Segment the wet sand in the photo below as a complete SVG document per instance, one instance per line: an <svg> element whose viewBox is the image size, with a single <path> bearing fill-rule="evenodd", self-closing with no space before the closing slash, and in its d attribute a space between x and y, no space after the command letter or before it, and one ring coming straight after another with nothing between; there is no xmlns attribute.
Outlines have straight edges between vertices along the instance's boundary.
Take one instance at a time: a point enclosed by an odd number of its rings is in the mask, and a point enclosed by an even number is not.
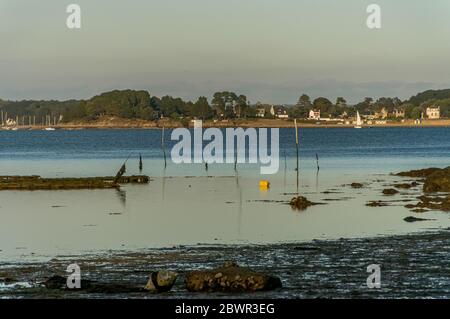
<svg viewBox="0 0 450 319"><path fill-rule="evenodd" d="M450 276L448 272L450 239L449 229L419 234L358 239L345 239L329 241L314 241L307 243L266 245L184 246L167 249L151 249L134 252L127 251L94 255L74 256L60 256L47 262L11 263L0 263L0 298L206 298L239 298L243 297L262 298L450 298ZM282 280L283 288L272 291L249 294L243 293L226 294L220 293L190 293L185 289L184 278L188 271L221 266L224 262L231 260L236 261L241 265L277 276ZM109 285L110 289L94 292L46 289L41 283L53 275L67 276L65 270L68 264L78 262L82 272L82 280L90 280ZM149 272L161 269L173 270L179 273L178 279L171 292L160 294L152 294L145 292L129 292L141 289L146 283ZM379 264L381 268L381 289L369 289L366 284L367 274L367 266L371 264Z"/></svg>

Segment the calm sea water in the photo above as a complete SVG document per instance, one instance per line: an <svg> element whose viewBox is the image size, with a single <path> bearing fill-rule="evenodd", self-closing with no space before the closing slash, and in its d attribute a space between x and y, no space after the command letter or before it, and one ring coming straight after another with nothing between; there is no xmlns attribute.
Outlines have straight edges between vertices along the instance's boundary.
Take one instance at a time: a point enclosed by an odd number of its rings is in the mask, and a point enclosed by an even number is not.
<svg viewBox="0 0 450 319"><path fill-rule="evenodd" d="M444 167L450 165L450 128L393 128L349 129L316 128L301 129L300 170L300 192L311 200L327 204L312 207L303 212L297 212L281 202L288 201L296 190L294 129L280 129L280 169L277 175L260 176L259 165L238 164L237 174L232 165L211 164L207 173L202 164L176 165L169 160L167 168L163 169L160 130L7 131L0 131L0 175L33 174L44 176L92 176L113 175L128 156L127 174L138 174L138 155L142 154L144 162L144 173L154 178L148 185L126 185L120 190L39 191L31 192L7 191L0 192L0 258L45 258L59 254L124 249L131 250L143 248L203 243L213 244L266 243L290 241L307 241L319 238L355 237L405 233L450 226L448 215L440 212L428 212L426 217L435 220L419 223L405 223L403 218L412 214L400 203L391 207L373 208L364 206L369 200L386 199L380 193L389 183L400 180L388 174L396 171L433 166ZM368 183L367 189L355 190L344 185L352 182ZM270 190L260 191L257 183L263 178L271 182ZM167 130L165 138L168 154L174 142L170 141L171 130ZM400 194L395 199L407 199L415 194ZM316 170L316 153L319 157L320 171Z"/></svg>
<svg viewBox="0 0 450 319"><path fill-rule="evenodd" d="M137 166L135 162L140 153L145 160L151 161L151 167L146 167L146 172L153 176L162 176L163 173L171 175L180 173L196 175L196 168L204 169L202 165L174 165L168 164L174 169L163 172L163 153L161 147L161 130L80 130L78 131L0 131L0 175L31 173L45 176L54 175L68 175L79 176L113 174L118 166L131 154L130 167L133 172ZM365 169L377 172L385 172L405 167L417 167L433 165L447 165L450 152L450 128L374 128L361 130L338 128L300 129L301 148L300 153L302 169L315 169L315 155L319 154L322 168L347 169ZM280 162L284 162L284 155L291 160L295 157L294 129L280 129ZM169 154L171 147L177 142L170 140L171 130L165 130L166 148ZM234 172L232 166L220 165L219 170ZM257 167L249 165L242 165L241 170L245 171Z"/></svg>

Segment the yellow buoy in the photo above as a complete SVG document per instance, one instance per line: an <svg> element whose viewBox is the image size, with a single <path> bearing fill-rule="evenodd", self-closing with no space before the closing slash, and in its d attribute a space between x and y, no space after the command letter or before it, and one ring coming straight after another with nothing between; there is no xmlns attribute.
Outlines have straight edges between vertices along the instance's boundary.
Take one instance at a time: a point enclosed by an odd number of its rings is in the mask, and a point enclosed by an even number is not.
<svg viewBox="0 0 450 319"><path fill-rule="evenodd" d="M261 180L259 183L260 190L261 189L265 190L267 189L271 186L270 185L269 181L265 180Z"/></svg>

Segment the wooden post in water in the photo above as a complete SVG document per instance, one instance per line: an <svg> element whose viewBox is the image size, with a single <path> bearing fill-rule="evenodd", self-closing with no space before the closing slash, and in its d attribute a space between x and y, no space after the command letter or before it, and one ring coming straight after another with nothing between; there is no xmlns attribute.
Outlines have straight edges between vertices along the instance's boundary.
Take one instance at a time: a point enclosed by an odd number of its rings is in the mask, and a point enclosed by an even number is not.
<svg viewBox="0 0 450 319"><path fill-rule="evenodd" d="M319 158L317 153L316 152L316 157L317 171L321 170L320 169L319 162Z"/></svg>
<svg viewBox="0 0 450 319"><path fill-rule="evenodd" d="M236 148L233 144L234 160L234 170L236 174L237 172L237 162L238 158L237 160L238 154L237 155L238 151L238 145L240 145L239 142L239 138L238 136L237 141ZM244 150L244 155L245 153L245 148ZM228 153L228 150L227 151Z"/></svg>
<svg viewBox="0 0 450 319"><path fill-rule="evenodd" d="M164 160L164 169L166 169L167 165L166 155L164 141L164 133L165 129L163 125L162 129L161 144L163 152Z"/></svg>
<svg viewBox="0 0 450 319"><path fill-rule="evenodd" d="M299 192L299 140L297 122L295 118L294 120L295 129L296 145L296 169L297 175L296 173L297 178L296 182L297 188L297 196Z"/></svg>
<svg viewBox="0 0 450 319"><path fill-rule="evenodd" d="M287 167L287 160L286 151L282 152L284 153L284 187L286 187L286 183Z"/></svg>

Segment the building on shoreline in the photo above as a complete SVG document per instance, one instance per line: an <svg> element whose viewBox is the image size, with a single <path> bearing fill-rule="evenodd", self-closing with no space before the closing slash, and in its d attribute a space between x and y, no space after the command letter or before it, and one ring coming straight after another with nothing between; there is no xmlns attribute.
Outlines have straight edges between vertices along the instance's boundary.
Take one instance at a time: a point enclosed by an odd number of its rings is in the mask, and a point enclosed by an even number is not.
<svg viewBox="0 0 450 319"><path fill-rule="evenodd" d="M385 107L384 107L378 112L376 112L372 115L370 115L370 119L374 120L378 119L379 120L385 120L389 118L405 118L405 109L401 107L397 107L390 111Z"/></svg>
<svg viewBox="0 0 450 319"><path fill-rule="evenodd" d="M398 118L404 118L405 116L405 109L403 108L394 108L393 112L392 113L393 117Z"/></svg>
<svg viewBox="0 0 450 319"><path fill-rule="evenodd" d="M320 110L315 110L311 109L309 113L309 117L307 118L314 120L320 120Z"/></svg>
<svg viewBox="0 0 450 319"><path fill-rule="evenodd" d="M389 115L387 110L384 106L380 111L375 113L373 117L375 119L386 119L388 116Z"/></svg>
<svg viewBox="0 0 450 319"><path fill-rule="evenodd" d="M264 118L265 117L266 109L264 108L257 108L256 111L256 117Z"/></svg>
<svg viewBox="0 0 450 319"><path fill-rule="evenodd" d="M271 105L269 106L261 106L256 108L256 112L255 116L261 118L265 118L267 114L268 116L270 113L270 117L272 117L282 119L288 119L289 117L287 109L283 106L277 106Z"/></svg>
<svg viewBox="0 0 450 319"><path fill-rule="evenodd" d="M274 114L273 115L278 118L281 119L288 119L289 117L288 113L285 107L283 106L277 106L273 107L272 105L271 113L273 109Z"/></svg>
<svg viewBox="0 0 450 319"><path fill-rule="evenodd" d="M426 108L426 115L428 119L440 119L440 106L430 106Z"/></svg>

